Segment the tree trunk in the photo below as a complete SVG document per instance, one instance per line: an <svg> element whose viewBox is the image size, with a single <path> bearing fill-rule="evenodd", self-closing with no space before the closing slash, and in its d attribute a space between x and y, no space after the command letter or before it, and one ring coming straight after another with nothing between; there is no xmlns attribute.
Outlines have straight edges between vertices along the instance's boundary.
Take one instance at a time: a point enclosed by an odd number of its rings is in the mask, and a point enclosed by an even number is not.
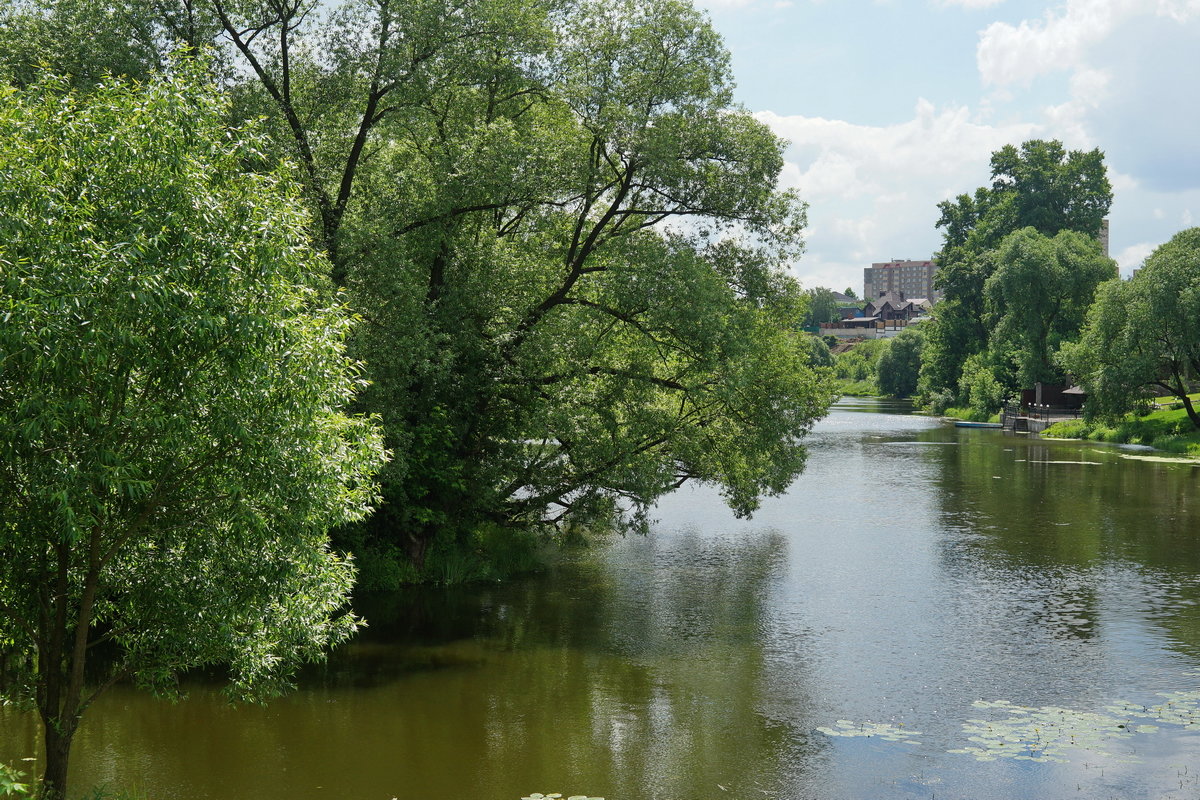
<svg viewBox="0 0 1200 800"><path fill-rule="evenodd" d="M407 531L403 541L404 549L411 563L418 571L423 569L428 547L434 536L435 532L431 526L424 525L413 530Z"/></svg>
<svg viewBox="0 0 1200 800"><path fill-rule="evenodd" d="M64 721L57 719L48 719L43 717L44 736L46 763L41 791L41 800L65 800L66 794L69 756L74 734L77 728L77 720Z"/></svg>
<svg viewBox="0 0 1200 800"><path fill-rule="evenodd" d="M1186 392L1186 386L1184 386L1184 391L1180 396L1183 402L1184 407L1188 416L1196 428L1200 430L1200 413L1197 412L1190 398Z"/></svg>

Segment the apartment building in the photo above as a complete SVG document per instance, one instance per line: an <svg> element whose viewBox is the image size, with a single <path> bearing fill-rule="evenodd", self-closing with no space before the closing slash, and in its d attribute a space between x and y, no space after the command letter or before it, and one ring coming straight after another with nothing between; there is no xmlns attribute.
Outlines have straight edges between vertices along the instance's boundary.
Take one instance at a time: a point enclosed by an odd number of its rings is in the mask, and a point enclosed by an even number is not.
<svg viewBox="0 0 1200 800"><path fill-rule="evenodd" d="M887 293L901 294L905 297L911 299L922 298L936 303L942 295L933 286L936 263L931 259L922 261L898 260L873 264L864 270L864 300L868 301Z"/></svg>

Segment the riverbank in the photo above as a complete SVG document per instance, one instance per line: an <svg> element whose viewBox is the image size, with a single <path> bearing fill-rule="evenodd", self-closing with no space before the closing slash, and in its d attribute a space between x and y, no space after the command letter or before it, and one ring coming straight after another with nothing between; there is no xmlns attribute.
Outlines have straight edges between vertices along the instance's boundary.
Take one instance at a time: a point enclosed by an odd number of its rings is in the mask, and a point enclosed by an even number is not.
<svg viewBox="0 0 1200 800"><path fill-rule="evenodd" d="M842 396L866 398L880 398L885 397L878 390L877 386L873 380L861 380L857 381L847 380L838 380L835 387L838 394Z"/></svg>
<svg viewBox="0 0 1200 800"><path fill-rule="evenodd" d="M999 413L993 414L987 414L968 407L946 407L939 416L952 420L972 422L1000 422L1000 417Z"/></svg>
<svg viewBox="0 0 1200 800"><path fill-rule="evenodd" d="M1130 416L1114 425L1082 419L1067 420L1053 424L1040 434L1045 438L1099 441L1122 444L1136 444L1147 445L1155 449L1200 459L1200 430L1196 429L1183 408L1166 407L1141 417ZM1194 403L1200 394L1192 396ZM1171 398L1161 398L1165 402Z"/></svg>

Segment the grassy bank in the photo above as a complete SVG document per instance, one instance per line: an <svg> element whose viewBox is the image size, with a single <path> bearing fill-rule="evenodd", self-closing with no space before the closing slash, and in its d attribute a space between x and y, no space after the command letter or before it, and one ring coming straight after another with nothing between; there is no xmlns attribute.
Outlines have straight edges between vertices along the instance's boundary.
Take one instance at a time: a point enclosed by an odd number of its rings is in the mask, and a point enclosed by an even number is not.
<svg viewBox="0 0 1200 800"><path fill-rule="evenodd" d="M883 397L873 379L865 380L838 380L836 386L838 393L845 396L862 397Z"/></svg>
<svg viewBox="0 0 1200 800"><path fill-rule="evenodd" d="M1116 423L1082 420L1068 420L1054 424L1041 433L1045 438L1074 439L1147 445L1165 451L1200 458L1200 431L1193 424L1183 409L1170 407L1175 398L1159 398L1158 403L1165 406L1144 416L1131 415ZM1194 401L1200 398L1198 394L1192 396Z"/></svg>
<svg viewBox="0 0 1200 800"><path fill-rule="evenodd" d="M957 420L976 422L1000 422L1000 417L999 413L993 414L989 414L967 407L948 407L943 410L940 416Z"/></svg>

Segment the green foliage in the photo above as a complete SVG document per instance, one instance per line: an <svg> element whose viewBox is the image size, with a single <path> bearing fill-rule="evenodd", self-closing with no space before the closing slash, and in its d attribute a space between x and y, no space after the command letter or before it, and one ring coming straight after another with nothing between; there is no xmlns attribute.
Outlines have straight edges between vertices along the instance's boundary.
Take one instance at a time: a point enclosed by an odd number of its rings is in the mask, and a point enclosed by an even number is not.
<svg viewBox="0 0 1200 800"><path fill-rule="evenodd" d="M996 269L985 283L984 291L991 329L988 346L993 352L1003 352L1015 368L1014 384L1018 387L1031 387L1037 382L1058 383L1063 381L1063 374L1052 362L1052 355L1065 343L1077 337L1098 285L1117 276L1116 262L1102 254L1098 240L1067 229L1050 238L1029 227L1012 233L1002 241L995 254Z"/></svg>
<svg viewBox="0 0 1200 800"><path fill-rule="evenodd" d="M929 403L933 397L948 396L953 404L966 396L965 388L960 387L964 363L986 340L986 336L976 334L979 321L978 312L962 301L951 298L942 300L933 307L930 321L922 323L922 332L925 338L918 384L918 390L924 402Z"/></svg>
<svg viewBox="0 0 1200 800"><path fill-rule="evenodd" d="M967 407L944 406L942 410L933 412L951 419L979 422L995 422L999 421L999 415L990 413L986 410L982 410L975 408Z"/></svg>
<svg viewBox="0 0 1200 800"><path fill-rule="evenodd" d="M1195 312L1200 306L1200 227L1180 232L1148 257L1144 266L1128 281L1112 280L1100 286L1079 343L1063 348L1059 358L1064 368L1077 378L1088 392L1087 415L1107 420L1119 419L1147 396L1164 392L1177 398L1195 427L1200 428L1200 414L1189 396L1190 382L1200 375L1200 325Z"/></svg>
<svg viewBox="0 0 1200 800"><path fill-rule="evenodd" d="M817 287L807 291L809 306L804 322L804 327L809 327L838 320L841 316L838 303L832 291L824 287Z"/></svg>
<svg viewBox="0 0 1200 800"><path fill-rule="evenodd" d="M924 397L949 389L964 398L964 366L968 358L987 349L991 332L985 299L985 286L1000 264L995 255L1006 236L1027 227L1046 237L1054 237L1061 231L1073 231L1096 238L1113 198L1100 151L1066 151L1059 141L1031 140L1017 148L1009 144L991 155L992 187L979 187L973 195L964 194L939 204L941 214L937 226L943 229L943 246L937 256L938 266L935 286L944 293L926 330L927 340L922 364L921 390ZM1028 349L1026 372L1038 363L1040 352L1036 346Z"/></svg>
<svg viewBox="0 0 1200 800"><path fill-rule="evenodd" d="M421 582L447 586L493 581L503 581L519 575L540 571L545 565L540 552L546 543L533 529L513 530L493 524L481 526L460 540L444 536L438 538L431 547L426 560L416 579Z"/></svg>
<svg viewBox="0 0 1200 800"><path fill-rule="evenodd" d="M881 353L888 348L888 339L867 339L857 343L850 349L835 356L835 363L834 374L840 380L853 382L866 381L874 383L877 373L877 363Z"/></svg>
<svg viewBox="0 0 1200 800"><path fill-rule="evenodd" d="M998 361L990 357L986 352L969 357L963 367L962 390L968 400L969 407L974 412L976 417L986 417L998 411L1011 396L1015 394L1017 387L1005 379L1008 377L1003 360Z"/></svg>
<svg viewBox="0 0 1200 800"><path fill-rule="evenodd" d="M16 769L0 762L0 798L12 798L16 800L33 800L36 796L36 790L30 784L23 782L24 774Z"/></svg>
<svg viewBox="0 0 1200 800"><path fill-rule="evenodd" d="M833 396L826 375L810 366L811 346L797 331L807 303L784 267L800 250L804 208L795 197L775 191L782 143L749 114L732 106L727 53L703 16L682 2L588 2L555 7L476 1L464 15L439 13L432 2L418 30L440 54L419 72L380 72L393 112L359 129L375 156L354 166L354 144L278 110L279 135L314 146L312 191L339 279L370 324L360 328L353 347L369 366L372 383L361 404L383 416L391 447L401 454L383 476L385 504L364 539L393 539L419 565L436 537L463 542L481 525L639 524L649 503L687 478L718 483L738 513L753 511L760 495L781 490L804 465L800 439ZM349 87L344 111L335 113L317 85L293 80L291 92L308 98L344 132L370 86L352 82L349 61L325 76ZM259 75L262 87L285 85L280 64ZM686 232L663 230L662 222L683 216L695 222ZM393 19L398 38L416 21ZM399 44L368 42L379 53ZM345 207L335 198L350 185Z"/></svg>
<svg viewBox="0 0 1200 800"><path fill-rule="evenodd" d="M808 362L811 367L827 368L831 368L835 366L835 359L826 341L822 337L810 336L804 339L810 351Z"/></svg>
<svg viewBox="0 0 1200 800"><path fill-rule="evenodd" d="M207 664L228 664L236 694L264 698L284 688L291 668L351 634L356 620L340 613L353 580L353 565L329 549L325 529L363 517L376 496L370 477L383 458L379 433L371 420L343 413L362 382L344 347L352 320L323 276L328 266L309 246L310 221L287 174L270 168L253 131L227 129L228 105L183 62L176 77L137 87L107 81L87 95L71 94L63 80L45 80L23 91L0 89L0 317L0 618L0 642L9 642L2 696L34 699L45 724L49 793L64 792L67 752L80 715L96 695L84 687L84 665L92 644L107 641L116 653L104 675L91 675L90 688L126 677L155 690L171 691L180 671Z"/></svg>
<svg viewBox="0 0 1200 800"><path fill-rule="evenodd" d="M1118 421L1106 423L1097 418L1067 420L1055 423L1042 432L1042 436L1049 438L1082 439L1124 444L1136 444L1152 446L1157 449L1175 453L1200 457L1200 434L1183 408L1155 411L1143 417L1128 416Z"/></svg>
<svg viewBox="0 0 1200 800"><path fill-rule="evenodd" d="M876 397L880 396L879 388L874 380L839 380L836 385L837 394L856 397Z"/></svg>
<svg viewBox="0 0 1200 800"><path fill-rule="evenodd" d="M144 5L132 0L0 0L0 78L25 87L35 81L40 70L67 76L76 87L91 87L105 77L112 74L144 78L163 65L162 42L156 41L158 32L148 25Z"/></svg>
<svg viewBox="0 0 1200 800"><path fill-rule="evenodd" d="M385 502L364 531L339 530L339 538L366 559L382 556L381 582L405 578L385 561L400 552L419 567L436 538L462 543L483 526L640 525L653 500L689 478L719 484L737 513L751 513L761 495L780 491L804 466L802 438L833 397L829 375L809 364L813 350L798 332L808 301L786 269L801 251L805 208L795 195L776 190L784 143L733 101L728 52L702 13L680 1L418 0L402 3L302 0L281 4L196 1L182 18L169 4L131 4L151 43L177 38L200 45L220 33L216 70L227 80L235 118L264 118L269 158L294 165L333 281L365 323L354 330L350 352L367 364L370 385L355 407L380 415L393 459L379 476ZM142 66L112 69L140 76Z"/></svg>
<svg viewBox="0 0 1200 800"><path fill-rule="evenodd" d="M888 346L880 354L877 361L877 382L882 393L894 397L908 397L917 391L924 337L918 325L907 328L895 337L887 340Z"/></svg>
<svg viewBox="0 0 1200 800"><path fill-rule="evenodd" d="M958 409L953 408L956 398L954 391L947 389L926 396L922 396L921 401L930 412L936 415L959 416L955 413Z"/></svg>

